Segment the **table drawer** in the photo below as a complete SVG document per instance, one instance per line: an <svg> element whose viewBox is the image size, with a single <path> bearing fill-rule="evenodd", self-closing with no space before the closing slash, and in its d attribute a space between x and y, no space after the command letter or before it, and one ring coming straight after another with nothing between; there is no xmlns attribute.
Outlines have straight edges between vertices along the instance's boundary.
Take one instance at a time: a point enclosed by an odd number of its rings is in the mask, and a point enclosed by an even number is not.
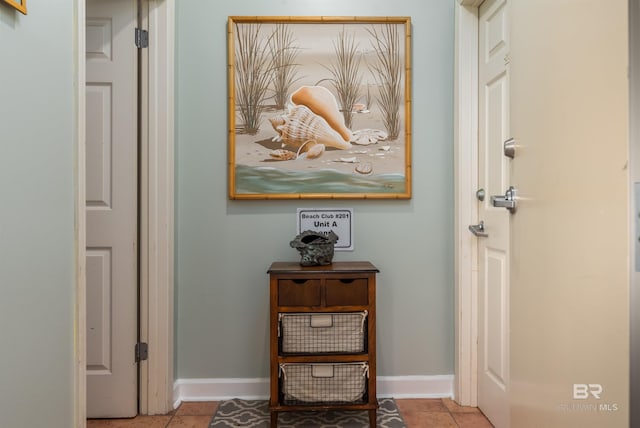
<svg viewBox="0 0 640 428"><path fill-rule="evenodd" d="M326 304L329 306L343 306L360 305L364 306L369 304L368 299L368 281L364 278L355 278L353 279L345 278L339 279L327 279L326 284Z"/></svg>
<svg viewBox="0 0 640 428"><path fill-rule="evenodd" d="M283 306L321 306L321 283L320 279L280 279L278 282L278 305Z"/></svg>

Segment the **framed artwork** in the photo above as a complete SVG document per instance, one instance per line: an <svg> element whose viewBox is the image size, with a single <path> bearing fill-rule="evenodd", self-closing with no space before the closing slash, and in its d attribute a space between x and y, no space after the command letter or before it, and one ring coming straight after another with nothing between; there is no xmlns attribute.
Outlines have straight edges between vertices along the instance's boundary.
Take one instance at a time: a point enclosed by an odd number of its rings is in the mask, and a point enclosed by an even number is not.
<svg viewBox="0 0 640 428"><path fill-rule="evenodd" d="M26 0L4 0L4 2L10 5L22 13L26 15L27 11Z"/></svg>
<svg viewBox="0 0 640 428"><path fill-rule="evenodd" d="M411 26L409 17L243 17L228 17L228 171L229 199L409 199L411 195Z"/></svg>

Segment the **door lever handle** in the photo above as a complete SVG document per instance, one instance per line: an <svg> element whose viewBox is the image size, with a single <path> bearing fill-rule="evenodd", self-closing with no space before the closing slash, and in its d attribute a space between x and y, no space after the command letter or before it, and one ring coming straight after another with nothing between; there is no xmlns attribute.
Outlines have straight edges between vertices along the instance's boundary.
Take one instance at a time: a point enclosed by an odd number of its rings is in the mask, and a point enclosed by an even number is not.
<svg viewBox="0 0 640 428"><path fill-rule="evenodd" d="M480 221L480 223L476 225L469 225L468 228L476 237L488 237L488 234L485 232L484 223L483 221Z"/></svg>
<svg viewBox="0 0 640 428"><path fill-rule="evenodd" d="M491 196L491 202L494 207L499 207L505 208L513 214L516 210L516 190L512 185L506 191L504 196L497 195Z"/></svg>

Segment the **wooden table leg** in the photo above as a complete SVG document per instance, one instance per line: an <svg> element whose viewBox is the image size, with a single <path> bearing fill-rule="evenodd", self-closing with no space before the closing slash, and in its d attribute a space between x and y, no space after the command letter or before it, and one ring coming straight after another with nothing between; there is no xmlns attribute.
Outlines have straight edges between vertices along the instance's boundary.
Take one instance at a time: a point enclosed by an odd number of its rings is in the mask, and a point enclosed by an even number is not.
<svg viewBox="0 0 640 428"><path fill-rule="evenodd" d="M273 428L277 428L278 422L278 412L276 411L272 411L270 412L271 422L270 427Z"/></svg>
<svg viewBox="0 0 640 428"><path fill-rule="evenodd" d="M376 428L377 426L377 410L375 409L370 409L372 410L368 410L369 416L369 422L370 428Z"/></svg>

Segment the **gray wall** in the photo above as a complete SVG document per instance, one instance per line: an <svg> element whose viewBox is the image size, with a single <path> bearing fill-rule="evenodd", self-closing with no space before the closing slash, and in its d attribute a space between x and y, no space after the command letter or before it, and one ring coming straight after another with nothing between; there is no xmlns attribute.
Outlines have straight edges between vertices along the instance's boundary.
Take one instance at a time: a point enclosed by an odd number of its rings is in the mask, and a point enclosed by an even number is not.
<svg viewBox="0 0 640 428"><path fill-rule="evenodd" d="M29 2L29 16L24 16L2 3L0 10L0 289L0 427L38 427L67 428L73 426L73 369L74 257L74 203L73 163L74 159L73 4L70 0L47 2Z"/></svg>
<svg viewBox="0 0 640 428"><path fill-rule="evenodd" d="M177 2L176 49L176 151L176 378L197 378L264 377L268 375L268 266L275 260L298 260L298 254L287 245L295 235L297 207L353 207L355 222L355 251L337 253L335 260L370 260L381 270L378 279L378 375L388 376L452 374L454 361L453 206L453 6L452 0L237 0L233 1L181 0ZM341 15L411 16L413 27L413 199L406 201L230 201L227 197L227 115L226 24L228 15Z"/></svg>

